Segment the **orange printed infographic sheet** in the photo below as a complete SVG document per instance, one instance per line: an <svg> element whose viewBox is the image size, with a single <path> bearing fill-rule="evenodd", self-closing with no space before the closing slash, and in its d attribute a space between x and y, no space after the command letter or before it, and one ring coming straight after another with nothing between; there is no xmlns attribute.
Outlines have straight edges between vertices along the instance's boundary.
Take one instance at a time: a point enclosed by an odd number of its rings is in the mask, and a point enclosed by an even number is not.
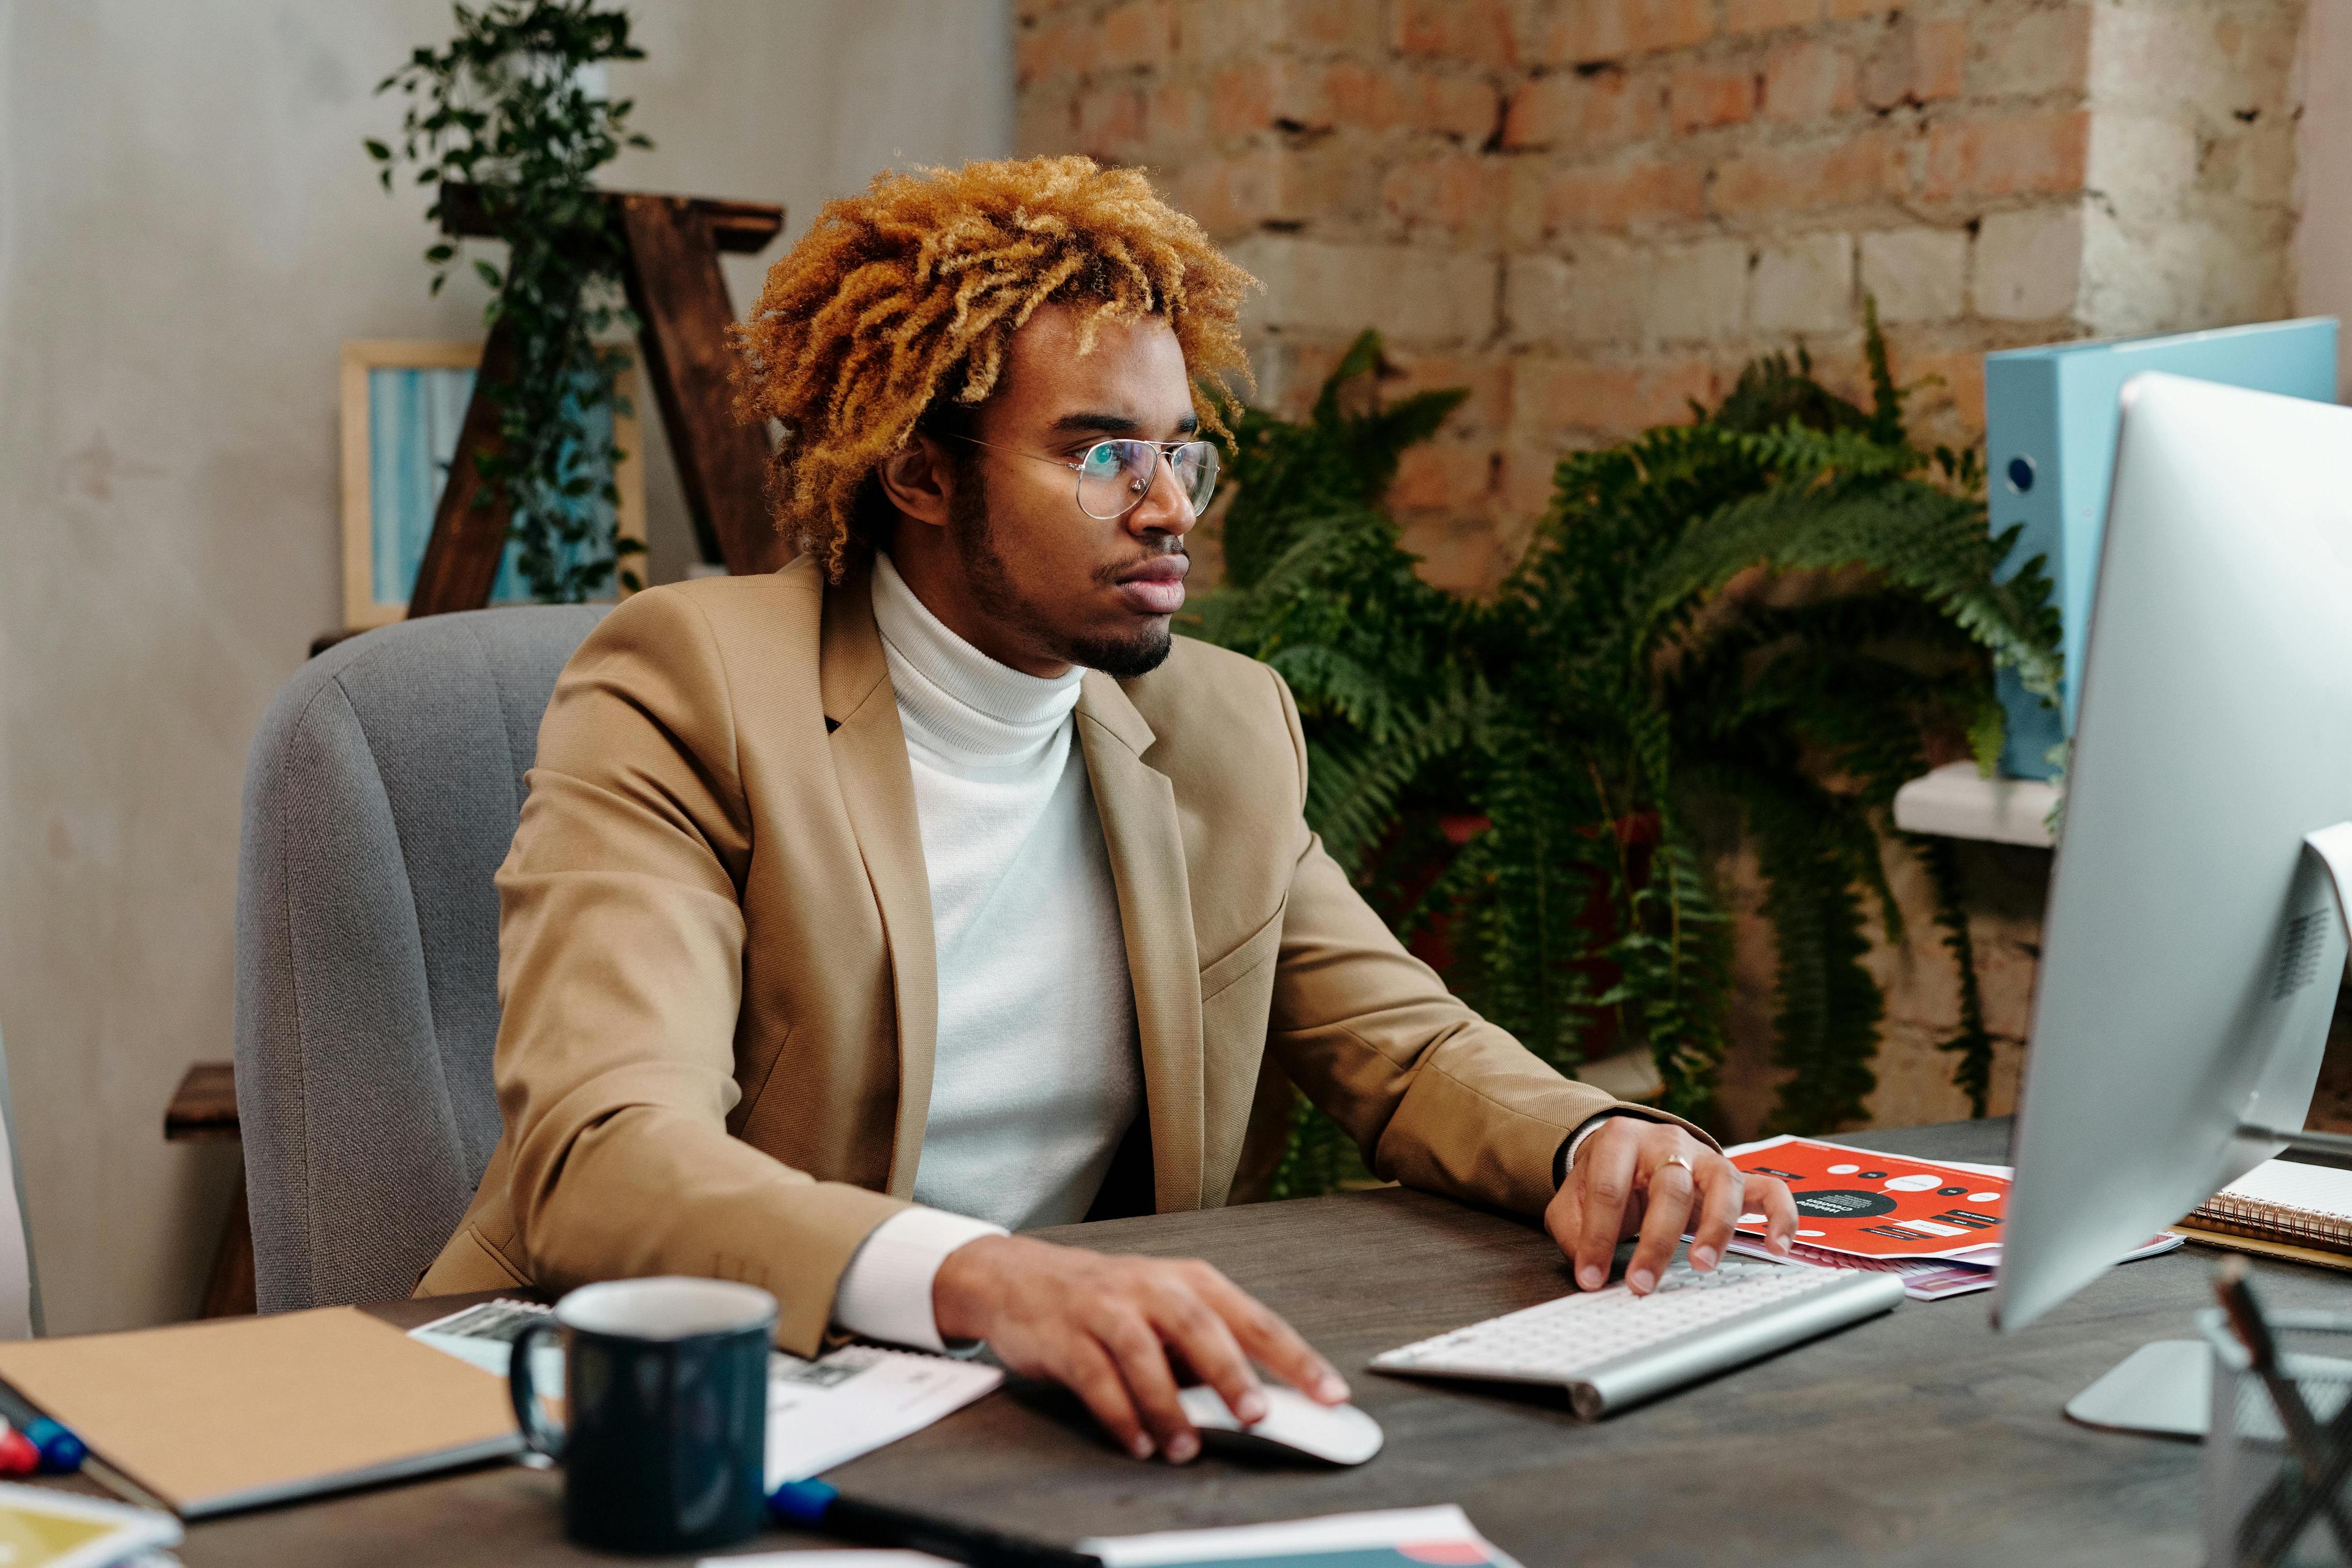
<svg viewBox="0 0 2352 1568"><path fill-rule="evenodd" d="M1963 1258L1985 1252L2001 1242L2010 1181L2003 1177L1928 1162L1855 1150L1801 1138L1783 1136L1748 1147L1731 1157L1742 1172L1778 1177L1789 1184L1799 1213L1799 1246L1864 1258ZM1740 1229L1761 1234L1760 1215L1745 1215Z"/></svg>

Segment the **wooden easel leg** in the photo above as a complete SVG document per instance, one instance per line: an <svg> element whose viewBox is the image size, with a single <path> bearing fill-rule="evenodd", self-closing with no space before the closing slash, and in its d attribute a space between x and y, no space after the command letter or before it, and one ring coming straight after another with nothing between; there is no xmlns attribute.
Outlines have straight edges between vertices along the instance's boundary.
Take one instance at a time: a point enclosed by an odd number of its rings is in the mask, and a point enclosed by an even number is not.
<svg viewBox="0 0 2352 1568"><path fill-rule="evenodd" d="M706 558L714 546L733 574L774 571L792 554L772 526L764 500L768 449L764 430L737 422L732 412L727 332L734 319L709 216L688 199L631 194L618 200L625 237L625 281L632 308L639 318L642 353L679 468L683 490Z"/></svg>
<svg viewBox="0 0 2352 1568"><path fill-rule="evenodd" d="M476 455L500 447L500 410L487 389L512 376L513 353L511 333L502 322L493 328L487 342L409 605L409 617L486 607L504 554L512 510L499 492L492 490L488 504L475 504L486 490Z"/></svg>

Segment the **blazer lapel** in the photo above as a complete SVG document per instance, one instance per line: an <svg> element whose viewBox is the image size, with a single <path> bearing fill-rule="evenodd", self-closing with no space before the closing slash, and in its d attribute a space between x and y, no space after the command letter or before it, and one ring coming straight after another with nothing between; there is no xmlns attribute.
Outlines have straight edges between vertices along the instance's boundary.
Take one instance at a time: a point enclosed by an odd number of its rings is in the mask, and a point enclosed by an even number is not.
<svg viewBox="0 0 2352 1568"><path fill-rule="evenodd" d="M890 958L898 1048L899 1092L887 1191L895 1196L911 1197L920 1155L935 1060L938 994L933 921L908 752L871 605L869 575L862 570L824 594L819 676L833 760L847 814L880 911Z"/></svg>
<svg viewBox="0 0 2352 1568"><path fill-rule="evenodd" d="M1155 1207L1161 1213L1202 1207L1205 1102L1202 1014L1197 955L1184 852L1171 784L1141 759L1155 737L1115 680L1091 670L1085 676L1077 711L1079 733L1116 887L1135 1001L1152 1147Z"/></svg>

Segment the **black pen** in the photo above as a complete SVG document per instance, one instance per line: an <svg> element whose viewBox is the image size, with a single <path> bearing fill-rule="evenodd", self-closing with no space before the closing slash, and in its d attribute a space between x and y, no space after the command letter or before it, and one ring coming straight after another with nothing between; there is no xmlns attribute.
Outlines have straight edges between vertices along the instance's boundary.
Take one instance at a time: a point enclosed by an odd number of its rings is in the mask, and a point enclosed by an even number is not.
<svg viewBox="0 0 2352 1568"><path fill-rule="evenodd" d="M770 1494L770 1510L781 1522L877 1546L910 1549L980 1568L1103 1568L1099 1558L1049 1543L843 1496L837 1489L818 1479L786 1482Z"/></svg>

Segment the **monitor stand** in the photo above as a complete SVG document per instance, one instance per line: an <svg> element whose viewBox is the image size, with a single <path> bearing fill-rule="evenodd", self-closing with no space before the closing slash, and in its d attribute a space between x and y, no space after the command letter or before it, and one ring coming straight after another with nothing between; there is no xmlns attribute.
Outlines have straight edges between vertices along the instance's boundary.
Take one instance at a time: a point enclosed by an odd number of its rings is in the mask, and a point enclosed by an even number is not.
<svg viewBox="0 0 2352 1568"><path fill-rule="evenodd" d="M2201 1439L2208 1428L2211 1366L2210 1347L2201 1340L2169 1340L2146 1343L2066 1404L2065 1415L2083 1425L2106 1429ZM2304 844L2327 869L2338 915L2352 942L2352 821L2308 834ZM2352 1156L2352 1135L2242 1124L2239 1134L2307 1152Z"/></svg>

